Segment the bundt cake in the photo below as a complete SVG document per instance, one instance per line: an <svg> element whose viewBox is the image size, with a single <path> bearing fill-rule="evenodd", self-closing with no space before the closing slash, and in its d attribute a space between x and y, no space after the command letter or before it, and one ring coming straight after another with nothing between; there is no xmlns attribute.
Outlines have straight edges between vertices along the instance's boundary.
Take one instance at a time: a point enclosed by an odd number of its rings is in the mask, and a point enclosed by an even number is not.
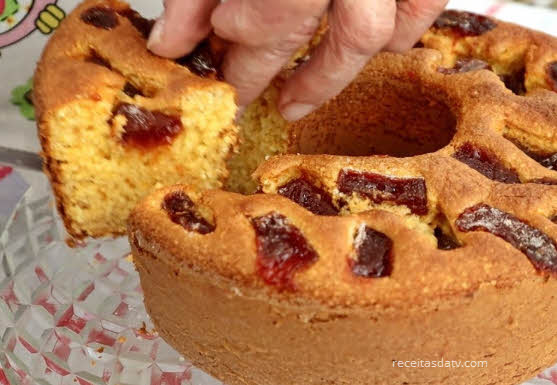
<svg viewBox="0 0 557 385"><path fill-rule="evenodd" d="M258 189L252 196L219 190L201 191L192 185L167 187L150 195L130 214L129 238L148 310L161 335L196 365L228 384L272 385L295 384L460 384L464 385L517 384L557 361L557 125L557 42L553 37L489 18L464 12L446 11L409 54L380 53L341 95L301 121L289 125L278 117L274 103L281 79L247 110L242 124L243 138L257 152L240 150L235 161L248 167L275 153L300 153L273 157L262 163L254 174ZM238 189L253 189L239 180L228 180ZM240 178L247 174L231 169Z"/></svg>
<svg viewBox="0 0 557 385"><path fill-rule="evenodd" d="M228 175L226 162L237 140L235 91L228 85L215 79L215 73L202 58L203 50L176 63L150 54L146 48L146 42L152 23L130 9L127 4L114 0L88 0L79 6L62 24L47 45L36 71L34 97L38 114L37 118L45 166L55 193L58 207L70 236L77 237L125 234L127 216L139 200L156 187L177 183L191 183L202 188L219 188Z"/></svg>
<svg viewBox="0 0 557 385"><path fill-rule="evenodd" d="M134 204L159 185L180 184L155 191L133 210L128 222L128 234L148 310L162 336L200 368L231 385L338 384L518 384L557 360L557 171L557 45L555 38L489 18L464 12L445 11L413 51L406 54L379 53L343 93L300 122L288 123L279 116L275 103L282 81L311 54L311 46L303 50L235 125L234 90L218 79L219 41L206 41L192 54L175 62L155 57L146 50L145 37L153 24L116 0L87 0L69 16L46 48L37 71L35 96L46 169L50 176L60 211L71 236L80 237L121 233Z"/></svg>

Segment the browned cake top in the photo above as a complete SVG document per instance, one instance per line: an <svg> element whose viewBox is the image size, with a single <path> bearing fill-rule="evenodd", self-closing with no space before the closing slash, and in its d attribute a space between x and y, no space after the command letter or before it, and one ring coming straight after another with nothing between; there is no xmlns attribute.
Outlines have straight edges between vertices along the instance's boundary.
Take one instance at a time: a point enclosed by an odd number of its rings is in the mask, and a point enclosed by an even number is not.
<svg viewBox="0 0 557 385"><path fill-rule="evenodd" d="M404 55L385 53L378 55L341 95L307 118L290 126L291 147L309 155L284 155L265 162L256 172L263 194L245 196L219 191L199 193L185 186L168 187L154 194L139 206L130 219L129 232L134 246L156 255L179 275L182 269L194 269L223 284L262 289L268 295L299 302L316 300L333 306L376 305L384 309L414 305L431 309L471 295L480 285L511 286L523 280L555 279L557 275L557 172L557 95L553 92L557 42L549 36L495 20L451 11L445 13L421 42L441 52L421 48ZM395 110L417 131L412 141L400 133L402 145L393 150L365 135L373 120ZM455 130L451 133L418 132L424 121L441 123ZM374 153L391 153L407 145L399 154L423 154L411 157L359 156L371 153L370 142L380 147ZM423 138L444 144L435 149L416 142ZM165 202L183 199L186 203L176 212ZM390 118L393 125L401 120Z"/></svg>
<svg viewBox="0 0 557 385"><path fill-rule="evenodd" d="M433 308L452 296L465 297L482 285L507 286L525 279L553 279L557 274L557 94L557 41L547 35L472 14L446 11L421 41L427 49L416 49L405 55L386 53L378 55L342 94L305 119L285 127L290 137L290 151L307 154L275 157L263 164L255 174L263 193L247 197L218 190L199 194L189 187L169 187L154 194L137 208L130 221L130 237L136 247L146 249L173 267L176 274L186 268L194 268L228 284L295 301L317 300L334 306L373 305L388 308L416 303ZM52 39L43 56L36 77L36 100L48 171L56 178L59 165L49 160L50 142L44 123L59 108L74 100L107 98L99 90L108 88L120 90L131 99L112 99L115 115L126 116L129 129L121 139L149 148L154 140L170 140L183 129L171 113L173 104L189 90L215 86L215 67L187 57L177 63L149 54L144 41L152 24L120 2L105 0L88 0L76 9ZM150 97L140 107L127 103L139 94ZM156 134L143 137L143 123L149 121ZM432 124L440 130L427 130Z"/></svg>
<svg viewBox="0 0 557 385"><path fill-rule="evenodd" d="M80 4L64 22L59 31L50 39L37 70L36 85L38 92L35 96L39 117L44 112L52 110L78 98L99 97L97 90L109 84L119 88L126 86L128 91L156 97L161 104L168 103L182 94L184 90L193 87L197 88L214 84L214 76L208 76L214 70L210 67L198 77L201 68L185 58L176 62L155 56L146 49L146 40L153 22L143 18L125 3L117 0L88 0Z"/></svg>

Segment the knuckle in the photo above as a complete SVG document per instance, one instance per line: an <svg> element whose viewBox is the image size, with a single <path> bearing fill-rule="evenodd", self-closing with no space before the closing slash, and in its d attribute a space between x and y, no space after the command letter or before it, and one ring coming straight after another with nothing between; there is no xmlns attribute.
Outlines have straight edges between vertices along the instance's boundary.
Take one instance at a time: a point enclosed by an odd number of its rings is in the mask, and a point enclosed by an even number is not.
<svg viewBox="0 0 557 385"><path fill-rule="evenodd" d="M439 9L443 9L448 5L449 1L450 0L435 0L435 2L437 6Z"/></svg>
<svg viewBox="0 0 557 385"><path fill-rule="evenodd" d="M413 0L398 4L398 12L401 12L411 19L419 19L424 18L435 17L445 8L448 3L448 0Z"/></svg>
<svg viewBox="0 0 557 385"><path fill-rule="evenodd" d="M313 34L319 23L321 12L320 10L325 8L327 1L323 0L286 0L282 2L275 2L256 0L244 0L217 9L211 20L214 27L224 38L240 44L257 47L267 45L286 40L296 42L309 39ZM307 15L307 20L301 22Z"/></svg>
<svg viewBox="0 0 557 385"><path fill-rule="evenodd" d="M271 37L266 28L269 23L269 17L271 17L263 6L257 3L254 4L248 0L242 2L232 3L227 7L228 3L224 3L224 7L219 9L214 13L211 21L216 31L224 38L233 42L249 46L256 46L265 44Z"/></svg>
<svg viewBox="0 0 557 385"><path fill-rule="evenodd" d="M308 19L303 23L293 32L287 35L277 43L276 50L290 54L294 51L300 48L304 44L306 43L314 36L315 32L319 25L320 21L317 17L313 17Z"/></svg>
<svg viewBox="0 0 557 385"><path fill-rule="evenodd" d="M312 16L314 17L310 17L303 22L296 32L296 35L300 36L302 38L307 39L312 37L315 33L321 22L321 18L316 16Z"/></svg>
<svg viewBox="0 0 557 385"><path fill-rule="evenodd" d="M292 7L294 11L300 14L309 15L321 15L326 9L328 5L329 1L323 0L305 0L301 1L297 0L291 0L290 2Z"/></svg>
<svg viewBox="0 0 557 385"><path fill-rule="evenodd" d="M268 34L262 32L257 24L246 22L244 18L238 17L236 21L223 25L215 30L224 38L232 42L248 46L257 47L266 44L269 39Z"/></svg>
<svg viewBox="0 0 557 385"><path fill-rule="evenodd" d="M370 56L374 54L389 41L394 29L394 24L386 23L382 23L382 24L371 27L360 28L353 26L346 28L342 28L342 30L339 34L339 39L340 45L358 54Z"/></svg>
<svg viewBox="0 0 557 385"><path fill-rule="evenodd" d="M338 24L333 26L335 32L340 45L358 54L370 56L376 53L382 47L388 43L394 31L395 25L395 19L389 15L382 15L368 11L365 15L357 14L347 14Z"/></svg>
<svg viewBox="0 0 557 385"><path fill-rule="evenodd" d="M240 11L235 13L231 18L232 22L231 25L231 31L238 43L249 44L253 42L259 41L262 34L258 33L260 28L258 21L260 17L254 10L246 7L243 7Z"/></svg>

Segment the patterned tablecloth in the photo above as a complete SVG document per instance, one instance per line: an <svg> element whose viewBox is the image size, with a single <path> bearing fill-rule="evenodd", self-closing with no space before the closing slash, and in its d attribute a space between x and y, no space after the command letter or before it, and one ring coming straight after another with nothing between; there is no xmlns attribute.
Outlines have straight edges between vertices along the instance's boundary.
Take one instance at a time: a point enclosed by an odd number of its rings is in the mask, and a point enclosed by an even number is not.
<svg viewBox="0 0 557 385"><path fill-rule="evenodd" d="M215 385L220 383L189 364L156 334L145 311L138 277L129 256L129 247L125 239L90 241L71 250L64 242L65 234L53 204L47 180L42 173L0 165L0 385L31 384L98 384ZM27 99L35 64L48 37L75 4L77 0L0 0L0 145L35 152L39 150L32 108ZM557 0L523 0L536 6L490 0L451 0L449 7L483 13L545 31L557 36L557 12L547 7L557 8ZM130 0L147 17L155 17L161 10L160 2L151 0ZM557 385L557 367L545 371L527 385Z"/></svg>

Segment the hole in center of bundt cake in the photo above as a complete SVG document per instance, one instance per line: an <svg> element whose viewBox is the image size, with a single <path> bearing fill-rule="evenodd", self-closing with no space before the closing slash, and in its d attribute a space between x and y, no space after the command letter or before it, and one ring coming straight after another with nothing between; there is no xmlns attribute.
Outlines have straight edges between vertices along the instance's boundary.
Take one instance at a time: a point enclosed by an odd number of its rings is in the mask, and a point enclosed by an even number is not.
<svg viewBox="0 0 557 385"><path fill-rule="evenodd" d="M398 157L405 157L434 152L446 146L451 140L455 132L456 118L447 104L442 101L443 90L434 90L422 91L427 88L415 81L409 81L414 77L410 72L409 79L380 78L370 82L363 78L361 83L355 83L334 100L330 102L316 114L295 124L294 130L298 141L298 152L308 154L324 154L358 156L377 155L388 155Z"/></svg>

